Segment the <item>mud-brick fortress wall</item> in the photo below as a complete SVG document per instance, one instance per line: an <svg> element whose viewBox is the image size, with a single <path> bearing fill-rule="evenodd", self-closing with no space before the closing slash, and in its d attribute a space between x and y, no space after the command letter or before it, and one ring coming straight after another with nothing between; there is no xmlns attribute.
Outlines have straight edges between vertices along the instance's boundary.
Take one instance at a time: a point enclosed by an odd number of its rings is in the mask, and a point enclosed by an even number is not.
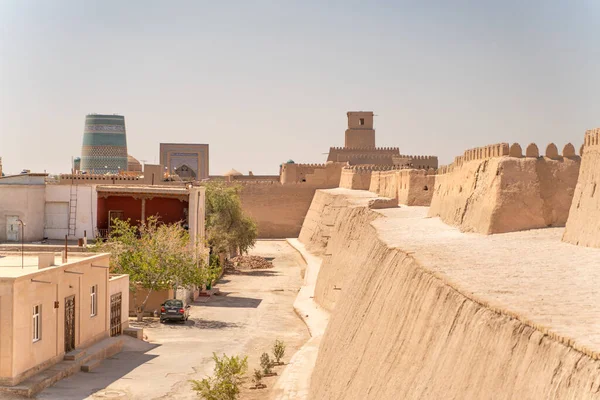
<svg viewBox="0 0 600 400"><path fill-rule="evenodd" d="M303 183L283 184L271 181L243 181L232 183L242 185L242 190L240 195L243 208L256 222L258 226L258 238L279 238L298 237L303 223L315 192L319 186Z"/></svg>
<svg viewBox="0 0 600 400"><path fill-rule="evenodd" d="M577 182L581 160L571 144L567 144L560 156L556 146L552 143L547 146L545 156L540 157L538 147L534 144L529 144L523 157L521 146L516 143L509 147L507 142L468 150L461 156L457 157L451 165L439 168L429 212L429 216L438 216L446 223L457 226L463 231L470 231L489 234L565 225Z"/></svg>
<svg viewBox="0 0 600 400"><path fill-rule="evenodd" d="M372 171L377 167L373 165L356 165L354 166L347 166L342 169L341 178L340 177L339 187L348 189L361 190L369 190L370 186L371 178Z"/></svg>
<svg viewBox="0 0 600 400"><path fill-rule="evenodd" d="M600 188L597 187L600 183L600 128L596 128L585 133L581 166L574 196L564 234L563 241L578 245L590 247L600 247Z"/></svg>
<svg viewBox="0 0 600 400"><path fill-rule="evenodd" d="M430 205L435 182L435 169L415 169L408 167L401 167L398 169L383 171L372 171L371 178L370 191L384 197L396 199L398 204L402 204L412 206L426 206Z"/></svg>
<svg viewBox="0 0 600 400"><path fill-rule="evenodd" d="M280 180L282 184L297 183L306 183L310 185L317 185L323 188L330 188L337 187L340 180L341 170L345 163L329 162L325 164L304 164L286 163L281 166Z"/></svg>

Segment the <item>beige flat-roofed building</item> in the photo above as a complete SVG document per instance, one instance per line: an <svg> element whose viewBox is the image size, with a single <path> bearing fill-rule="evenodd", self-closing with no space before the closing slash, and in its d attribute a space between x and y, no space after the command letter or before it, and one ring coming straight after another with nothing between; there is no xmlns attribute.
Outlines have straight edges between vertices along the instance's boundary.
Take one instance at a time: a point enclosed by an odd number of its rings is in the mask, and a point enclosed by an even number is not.
<svg viewBox="0 0 600 400"><path fill-rule="evenodd" d="M0 385L16 385L37 372L47 368L62 360L65 354L76 349L84 348L111 335L111 326L114 333L120 333L127 315L128 276L109 276L109 254L88 255L84 254L69 255L68 262L62 263L62 257L53 253L27 254L22 258L19 253L0 255ZM124 300L116 323L111 320L111 295Z"/></svg>

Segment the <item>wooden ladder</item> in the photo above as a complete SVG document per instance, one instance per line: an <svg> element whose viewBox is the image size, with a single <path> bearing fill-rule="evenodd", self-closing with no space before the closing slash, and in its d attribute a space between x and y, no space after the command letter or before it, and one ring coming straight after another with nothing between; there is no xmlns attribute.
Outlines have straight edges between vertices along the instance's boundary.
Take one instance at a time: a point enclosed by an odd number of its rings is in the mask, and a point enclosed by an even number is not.
<svg viewBox="0 0 600 400"><path fill-rule="evenodd" d="M71 184L70 188L69 219L69 223L68 232L69 236L75 236L76 232L76 226L77 204L77 185Z"/></svg>

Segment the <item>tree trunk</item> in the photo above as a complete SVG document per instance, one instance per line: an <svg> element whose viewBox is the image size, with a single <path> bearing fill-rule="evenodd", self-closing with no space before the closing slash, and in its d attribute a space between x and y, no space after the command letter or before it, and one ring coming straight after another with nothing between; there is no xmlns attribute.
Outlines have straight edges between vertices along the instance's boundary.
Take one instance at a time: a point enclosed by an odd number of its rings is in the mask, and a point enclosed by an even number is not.
<svg viewBox="0 0 600 400"><path fill-rule="evenodd" d="M143 316L145 309L145 307L151 293L152 293L152 289L148 289L148 293L147 293L146 297L140 307L136 307L137 318L137 322L142 322L143 320Z"/></svg>

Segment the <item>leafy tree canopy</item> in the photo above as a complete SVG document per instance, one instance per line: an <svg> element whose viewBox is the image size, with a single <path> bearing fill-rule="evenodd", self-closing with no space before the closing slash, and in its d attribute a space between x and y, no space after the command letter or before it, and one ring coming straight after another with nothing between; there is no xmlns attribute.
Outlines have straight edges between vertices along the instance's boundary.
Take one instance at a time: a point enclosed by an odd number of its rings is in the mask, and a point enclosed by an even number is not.
<svg viewBox="0 0 600 400"><path fill-rule="evenodd" d="M206 184L206 234L208 243L215 253L227 252L231 250L239 249L242 253L246 252L253 247L257 236L257 227L255 222L243 212L240 197L241 186L237 185L229 185L219 181L211 181Z"/></svg>
<svg viewBox="0 0 600 400"><path fill-rule="evenodd" d="M95 250L111 253L110 264L111 273L129 274L131 287L134 292L138 285L147 290L147 295L140 306L142 314L151 292L173 288L182 287L200 286L206 281L206 268L203 268L203 259L200 249L193 247L190 243L189 233L179 224L163 224L155 217L149 217L146 222L140 226L131 225L129 221L113 220L109 237L107 241L98 243Z"/></svg>

